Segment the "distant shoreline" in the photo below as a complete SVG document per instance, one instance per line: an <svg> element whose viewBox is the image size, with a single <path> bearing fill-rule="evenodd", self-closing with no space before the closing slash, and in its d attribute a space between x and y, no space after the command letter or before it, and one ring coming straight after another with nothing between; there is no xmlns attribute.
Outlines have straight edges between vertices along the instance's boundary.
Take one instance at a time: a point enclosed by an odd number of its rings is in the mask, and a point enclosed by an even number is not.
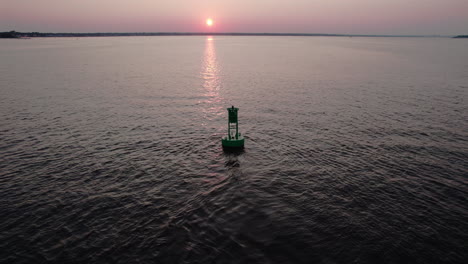
<svg viewBox="0 0 468 264"><path fill-rule="evenodd" d="M140 36L300 36L333 37L440 37L445 38L449 37L456 38L468 38L468 35L451 36L429 35L372 35L336 34L314 33L235 33L228 33L198 32L194 33L186 32L144 32L122 33L53 33L31 32L21 32L12 31L8 32L0 32L0 38L21 38L44 37L117 37Z"/></svg>

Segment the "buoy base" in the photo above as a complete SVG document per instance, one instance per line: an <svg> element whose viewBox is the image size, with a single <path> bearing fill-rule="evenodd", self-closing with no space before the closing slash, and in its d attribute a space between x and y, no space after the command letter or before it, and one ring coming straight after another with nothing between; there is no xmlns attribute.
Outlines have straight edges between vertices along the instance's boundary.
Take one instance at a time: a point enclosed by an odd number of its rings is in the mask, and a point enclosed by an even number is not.
<svg viewBox="0 0 468 264"><path fill-rule="evenodd" d="M241 136L237 138L239 139L230 139L227 137L222 138L222 146L225 148L243 148L244 146L244 138Z"/></svg>

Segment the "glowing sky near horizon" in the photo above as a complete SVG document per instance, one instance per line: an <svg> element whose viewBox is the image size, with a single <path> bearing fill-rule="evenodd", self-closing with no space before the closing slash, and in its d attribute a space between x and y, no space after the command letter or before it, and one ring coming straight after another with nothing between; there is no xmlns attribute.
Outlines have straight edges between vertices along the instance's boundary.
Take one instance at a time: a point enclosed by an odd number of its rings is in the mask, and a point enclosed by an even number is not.
<svg viewBox="0 0 468 264"><path fill-rule="evenodd" d="M48 32L228 32L313 33L372 34L447 35L468 34L468 0L171 0L167 1L147 0L0 0L0 32L13 30L27 32L33 31ZM211 28L206 25L206 18L212 18L215 23Z"/></svg>

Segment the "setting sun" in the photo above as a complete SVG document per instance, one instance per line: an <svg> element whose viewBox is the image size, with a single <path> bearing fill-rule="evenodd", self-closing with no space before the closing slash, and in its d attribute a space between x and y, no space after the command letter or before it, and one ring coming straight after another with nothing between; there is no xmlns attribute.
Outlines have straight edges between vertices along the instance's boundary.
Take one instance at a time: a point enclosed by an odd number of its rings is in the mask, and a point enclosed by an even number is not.
<svg viewBox="0 0 468 264"><path fill-rule="evenodd" d="M211 27L213 24L213 20L210 18L209 17L206 21L206 25Z"/></svg>

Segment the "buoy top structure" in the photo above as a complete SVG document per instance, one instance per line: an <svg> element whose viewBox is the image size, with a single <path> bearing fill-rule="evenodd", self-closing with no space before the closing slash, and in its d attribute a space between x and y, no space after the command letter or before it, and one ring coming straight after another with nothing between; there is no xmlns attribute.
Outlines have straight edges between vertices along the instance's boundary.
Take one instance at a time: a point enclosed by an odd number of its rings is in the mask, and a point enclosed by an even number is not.
<svg viewBox="0 0 468 264"><path fill-rule="evenodd" d="M228 134L226 137L222 138L222 144L223 148L243 148L244 146L244 138L238 130L238 112L239 108L235 108L233 105L231 108L227 108L228 112Z"/></svg>

